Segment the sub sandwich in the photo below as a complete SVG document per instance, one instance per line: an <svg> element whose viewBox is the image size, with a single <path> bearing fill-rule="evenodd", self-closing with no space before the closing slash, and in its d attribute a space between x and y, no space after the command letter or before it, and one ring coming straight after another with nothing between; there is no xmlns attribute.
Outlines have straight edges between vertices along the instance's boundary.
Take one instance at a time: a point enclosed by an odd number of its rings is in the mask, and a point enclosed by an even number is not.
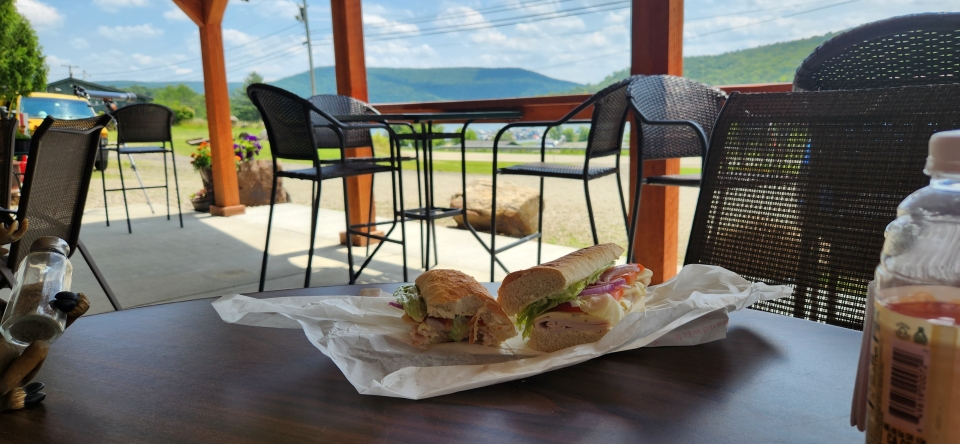
<svg viewBox="0 0 960 444"><path fill-rule="evenodd" d="M653 273L638 264L614 265L624 250L616 244L601 244L576 251L556 260L532 268L511 273L504 278L498 294L500 305L508 315L516 315L516 323L532 348L542 351L550 352L576 345L598 341L629 312L644 310L647 288Z"/></svg>
<svg viewBox="0 0 960 444"><path fill-rule="evenodd" d="M504 311L489 292L473 278L457 270L435 269L424 273L415 280L415 284L402 286L395 291L394 295L396 302L390 304L404 310L403 320L411 325L411 338L414 345L424 345L437 343L466 341L472 344L495 346L517 334L517 330Z"/></svg>

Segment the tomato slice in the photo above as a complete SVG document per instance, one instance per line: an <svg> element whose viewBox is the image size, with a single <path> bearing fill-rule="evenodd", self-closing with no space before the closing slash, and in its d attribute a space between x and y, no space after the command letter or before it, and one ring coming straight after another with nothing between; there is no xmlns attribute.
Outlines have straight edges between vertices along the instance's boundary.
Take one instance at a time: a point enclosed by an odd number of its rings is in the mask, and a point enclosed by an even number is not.
<svg viewBox="0 0 960 444"><path fill-rule="evenodd" d="M548 311L572 312L570 313L583 313L579 306L575 307L569 302L558 305L558 306Z"/></svg>
<svg viewBox="0 0 960 444"><path fill-rule="evenodd" d="M637 280L638 273L632 272L619 276L625 279L627 285L633 285Z"/></svg>
<svg viewBox="0 0 960 444"><path fill-rule="evenodd" d="M610 292L611 295L614 299L619 301L622 297L624 293L624 287L620 287Z"/></svg>

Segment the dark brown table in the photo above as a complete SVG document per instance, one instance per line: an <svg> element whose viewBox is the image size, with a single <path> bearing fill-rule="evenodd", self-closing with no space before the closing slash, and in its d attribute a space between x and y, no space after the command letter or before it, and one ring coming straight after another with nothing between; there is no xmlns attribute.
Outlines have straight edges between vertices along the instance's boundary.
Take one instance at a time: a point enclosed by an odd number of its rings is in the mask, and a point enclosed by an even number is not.
<svg viewBox="0 0 960 444"><path fill-rule="evenodd" d="M533 442L771 443L776 442L828 443L863 442L863 435L847 425L860 337L860 332L752 310L732 314L727 339L692 347L650 348L618 353L531 378L420 401L359 395L329 359L312 346L301 331L224 324L210 305L213 298L127 310L79 319L55 345L38 379L46 383L47 399L37 408L0 414L0 442L166 442L495 442ZM358 294L358 286L270 292L254 296Z"/></svg>

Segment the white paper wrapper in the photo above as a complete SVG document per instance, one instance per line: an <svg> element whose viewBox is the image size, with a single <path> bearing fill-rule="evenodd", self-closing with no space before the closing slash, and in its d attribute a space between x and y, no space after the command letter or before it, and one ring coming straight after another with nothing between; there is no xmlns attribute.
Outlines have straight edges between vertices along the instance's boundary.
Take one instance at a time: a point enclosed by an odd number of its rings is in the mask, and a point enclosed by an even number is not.
<svg viewBox="0 0 960 444"><path fill-rule="evenodd" d="M449 343L418 347L411 345L409 335L410 327L399 319L402 312L387 304L394 299L386 294L379 297L346 296L255 299L239 295L225 296L212 303L223 320L229 323L278 328L302 328L309 339L321 352L330 357L361 394L423 399L522 378L579 363L605 354L648 346L694 345L724 338L726 334L727 312L744 308L755 302L789 296L789 287L752 283L721 267L688 264L674 279L651 289L645 311L630 313L598 342L580 345L551 353L543 353L529 348L519 335L498 348L460 343Z"/></svg>

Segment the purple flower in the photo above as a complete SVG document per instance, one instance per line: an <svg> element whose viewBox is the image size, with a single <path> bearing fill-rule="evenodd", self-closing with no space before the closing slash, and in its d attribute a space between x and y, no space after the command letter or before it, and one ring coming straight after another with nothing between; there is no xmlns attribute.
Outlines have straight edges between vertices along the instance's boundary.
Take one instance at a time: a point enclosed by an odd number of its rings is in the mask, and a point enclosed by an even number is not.
<svg viewBox="0 0 960 444"><path fill-rule="evenodd" d="M256 141L258 140L257 136L251 135L247 135L246 138L246 140L252 141Z"/></svg>

